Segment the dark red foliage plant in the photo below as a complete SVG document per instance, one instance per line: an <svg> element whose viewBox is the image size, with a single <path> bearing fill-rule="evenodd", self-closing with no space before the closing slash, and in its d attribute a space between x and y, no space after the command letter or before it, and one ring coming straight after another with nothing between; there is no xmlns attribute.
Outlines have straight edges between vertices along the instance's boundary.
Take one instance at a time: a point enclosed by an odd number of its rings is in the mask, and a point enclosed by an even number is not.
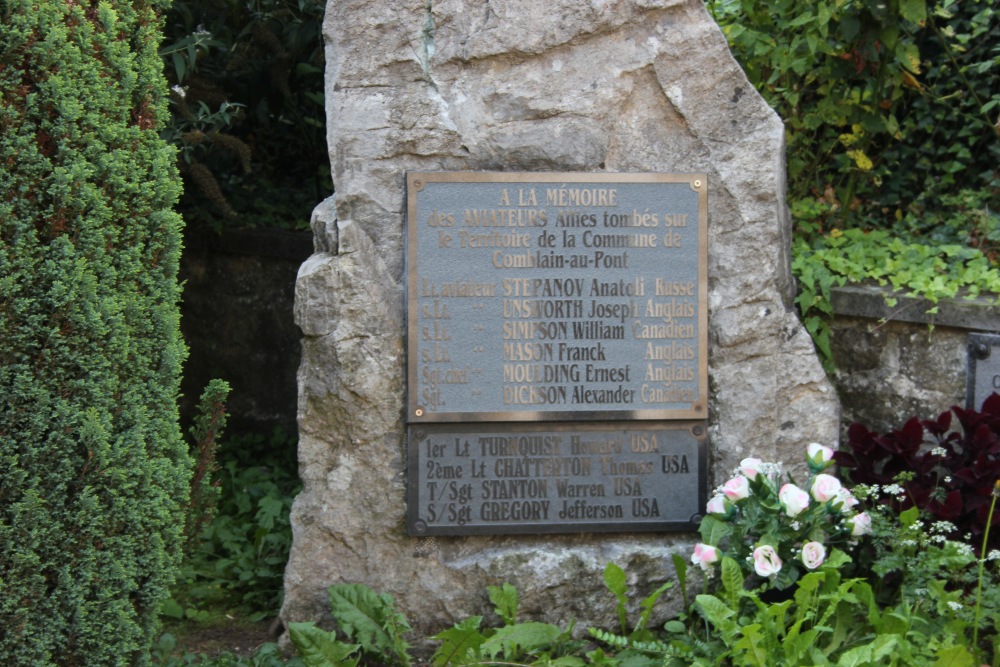
<svg viewBox="0 0 1000 667"><path fill-rule="evenodd" d="M849 427L847 449L835 453L835 460L851 483L883 486L896 484L904 490L901 494L883 496L882 500L899 512L916 506L933 520L950 522L957 528L948 538L968 543L979 556L990 507L991 495L1000 476L1000 395L994 393L983 402L981 411L963 409L956 406L935 419L923 420L913 417L900 429L884 434L871 431L857 422ZM988 549L1000 548L1000 511L993 516Z"/></svg>

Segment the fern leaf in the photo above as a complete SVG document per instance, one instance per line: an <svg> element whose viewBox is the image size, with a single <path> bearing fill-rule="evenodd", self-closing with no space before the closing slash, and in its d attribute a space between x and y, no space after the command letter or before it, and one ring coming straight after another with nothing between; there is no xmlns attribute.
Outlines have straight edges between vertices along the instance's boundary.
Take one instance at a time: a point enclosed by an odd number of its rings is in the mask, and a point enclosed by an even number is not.
<svg viewBox="0 0 1000 667"><path fill-rule="evenodd" d="M723 557L721 567L721 577L728 605L733 609L738 609L740 594L744 586L744 579L739 566L734 559L727 557Z"/></svg>
<svg viewBox="0 0 1000 667"><path fill-rule="evenodd" d="M437 634L432 638L444 642L432 655L430 662L435 667L443 667L448 664L457 666L479 661L481 657L481 647L486 638L479 630L482 620L482 616L473 616L449 629Z"/></svg>
<svg viewBox="0 0 1000 667"><path fill-rule="evenodd" d="M322 630L311 623L291 623L288 628L290 639L307 667L357 667L358 659L354 654L359 650L359 645L346 644L336 639L335 633Z"/></svg>
<svg viewBox="0 0 1000 667"><path fill-rule="evenodd" d="M363 652L376 655L388 662L397 662L408 666L411 661L406 652L409 646L401 635L410 631L410 627L404 616L397 611L389 595L379 595L363 584L343 584L331 586L328 590L332 614L342 630L350 639L359 643Z"/></svg>

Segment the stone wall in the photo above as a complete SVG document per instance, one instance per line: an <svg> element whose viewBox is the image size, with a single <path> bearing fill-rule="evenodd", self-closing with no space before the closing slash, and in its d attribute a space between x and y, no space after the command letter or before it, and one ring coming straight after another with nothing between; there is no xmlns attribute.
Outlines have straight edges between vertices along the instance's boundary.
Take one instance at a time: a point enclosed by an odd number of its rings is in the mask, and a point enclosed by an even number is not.
<svg viewBox="0 0 1000 667"><path fill-rule="evenodd" d="M190 423L199 397L210 379L221 378L230 383L232 389L227 406L230 416L227 433L268 433L278 425L290 433L295 433L297 397L296 372L300 358L300 332L293 318L294 284L298 267L312 252L312 241L309 234L279 231L232 231L221 234L188 232L181 263L181 279L184 285L181 328L190 351L184 370L181 407L184 422Z"/></svg>
<svg viewBox="0 0 1000 667"><path fill-rule="evenodd" d="M791 304L790 227L784 200L785 174L782 123L746 79L700 0L490 0L329 0L326 18L328 128L335 197L318 207L313 220L317 251L300 269L296 289L296 319L304 334L299 386L300 473L305 487L292 508L294 543L285 578L284 622L323 619L328 615L327 586L342 582L363 582L392 595L420 635L438 631L469 615L490 613L485 587L510 582L520 589L522 618L606 625L613 621L614 599L603 587L601 572L609 560L625 567L640 596L671 575L670 554L689 555L695 533L413 538L405 534L404 184L406 171L548 171L706 173L709 185L709 425L712 483L722 482L743 456L799 462L808 441L835 442L840 407Z"/></svg>
<svg viewBox="0 0 1000 667"><path fill-rule="evenodd" d="M832 298L836 316L832 324L831 346L836 366L835 383L843 407L842 432L853 422L863 423L870 429L884 432L901 427L910 417L933 418L955 405L965 407L968 358L967 341L972 332L1000 333L1000 306L987 299L955 299L933 304L924 300L897 296L898 303L890 308L885 301L886 290L874 287L851 286L834 289ZM939 310L934 315L926 312L936 304Z"/></svg>

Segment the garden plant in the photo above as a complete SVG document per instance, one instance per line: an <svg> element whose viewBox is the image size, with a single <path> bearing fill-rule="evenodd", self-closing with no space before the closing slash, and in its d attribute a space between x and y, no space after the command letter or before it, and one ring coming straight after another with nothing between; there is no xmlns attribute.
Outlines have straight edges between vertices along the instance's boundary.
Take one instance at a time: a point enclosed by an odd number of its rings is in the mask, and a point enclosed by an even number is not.
<svg viewBox="0 0 1000 667"><path fill-rule="evenodd" d="M177 403L181 366L187 352L180 336L178 267L181 220L173 208L180 193L174 150L159 137L167 118L166 84L159 52L162 3L154 0L82 2L8 0L0 4L0 477L0 665L148 665L150 647L160 634L157 614L178 566L191 464L178 422Z"/></svg>
<svg viewBox="0 0 1000 667"><path fill-rule="evenodd" d="M788 200L795 226L792 269L798 281L797 305L828 370L834 370L830 348L831 287L853 283L879 284L903 294L924 297L932 320L939 299L1000 294L997 248L1000 237L1000 88L1000 9L990 0L821 1L805 4L791 0L708 0L707 6L718 22L749 79L785 122L788 151Z"/></svg>
<svg viewBox="0 0 1000 667"><path fill-rule="evenodd" d="M689 555L673 554L676 579L644 593L632 604L625 571L612 562L605 567L604 582L616 602L617 627L575 632L572 622L566 627L518 617L518 591L508 583L487 590L500 626L490 627L482 616L472 616L431 637L436 647L426 661L433 665L516 665L576 667L731 666L874 665L975 667L1000 665L1000 551L989 547L990 528L995 528L1000 479L989 487L986 522L975 546L955 538L955 527L914 504L899 512L903 488L897 483L848 486L837 480L835 462L845 456L815 442L806 449L807 478L799 484L778 465L747 457L709 501L700 529L702 539ZM226 655L212 659L170 657L170 639L165 637L161 664L168 667L190 664L239 666L306 665L310 667L356 667L360 665L410 666L418 661L412 651L409 624L390 597L359 584L338 584L328 590L334 630L324 630L311 623L293 623L288 629L298 657L282 658L274 644L265 645L252 659ZM669 599L681 612L662 624L651 623L658 605ZM999 397L990 400L978 418L994 414ZM937 432L924 444L933 449L937 437L949 438ZM903 464L903 453L897 461L889 454L890 468ZM700 580L701 593L690 597Z"/></svg>

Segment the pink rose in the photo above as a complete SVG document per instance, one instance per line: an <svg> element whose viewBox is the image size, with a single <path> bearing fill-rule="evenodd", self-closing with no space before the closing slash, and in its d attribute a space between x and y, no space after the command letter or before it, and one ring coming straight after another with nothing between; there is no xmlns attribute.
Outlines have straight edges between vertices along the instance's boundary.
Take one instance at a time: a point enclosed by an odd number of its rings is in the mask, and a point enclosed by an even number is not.
<svg viewBox="0 0 1000 667"><path fill-rule="evenodd" d="M708 501L706 508L707 513L712 514L728 514L728 509L726 506L726 499L724 495L718 494Z"/></svg>
<svg viewBox="0 0 1000 667"><path fill-rule="evenodd" d="M808 507L810 502L809 495L804 491L793 484L788 483L781 487L779 491L779 501L788 516L792 518L797 516Z"/></svg>
<svg viewBox="0 0 1000 667"><path fill-rule="evenodd" d="M802 546L801 560L807 569L813 570L820 566L824 562L826 553L825 548L821 543L815 541L811 541Z"/></svg>
<svg viewBox="0 0 1000 667"><path fill-rule="evenodd" d="M782 562L773 548L769 545L763 545L756 548L753 553L754 567L756 573L762 577L768 577L776 574L781 570Z"/></svg>
<svg viewBox="0 0 1000 667"><path fill-rule="evenodd" d="M861 536L871 533L872 518L865 512L863 512L851 517L850 521L853 525L852 532L852 536Z"/></svg>
<svg viewBox="0 0 1000 667"><path fill-rule="evenodd" d="M708 570L711 564L717 562L719 558L718 550L713 546L700 543L695 545L694 552L691 558L692 563L701 567L702 570Z"/></svg>
<svg viewBox="0 0 1000 667"><path fill-rule="evenodd" d="M727 481L723 487L723 494L732 502L736 502L749 496L749 488L748 479L742 476L738 476Z"/></svg>
<svg viewBox="0 0 1000 667"><path fill-rule="evenodd" d="M761 470L762 462L759 458L746 458L741 461L739 471L750 480L754 480Z"/></svg>
<svg viewBox="0 0 1000 667"><path fill-rule="evenodd" d="M827 474L818 474L814 481L811 490L813 498L820 502L826 502L837 498L842 488L840 481L837 478Z"/></svg>

